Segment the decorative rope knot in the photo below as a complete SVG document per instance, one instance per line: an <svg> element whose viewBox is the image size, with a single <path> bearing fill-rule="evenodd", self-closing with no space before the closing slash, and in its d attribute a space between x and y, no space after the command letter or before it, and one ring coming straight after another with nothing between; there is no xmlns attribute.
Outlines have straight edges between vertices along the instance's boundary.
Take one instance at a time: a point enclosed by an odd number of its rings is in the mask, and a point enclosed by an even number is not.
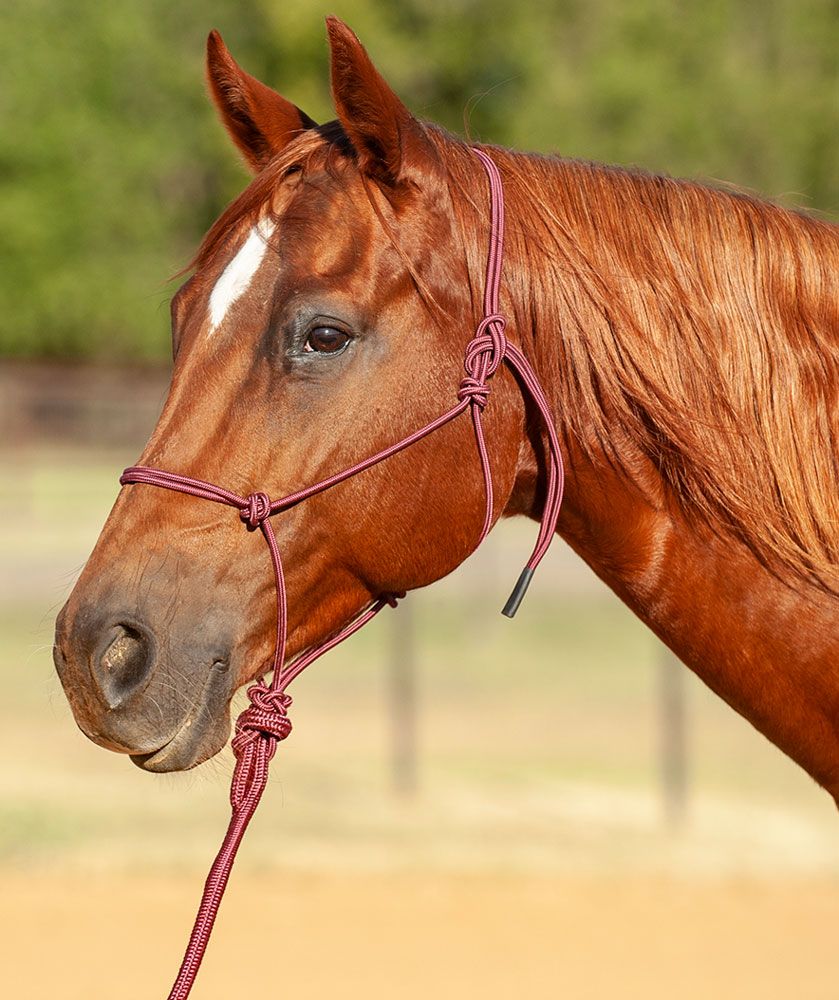
<svg viewBox="0 0 839 1000"><path fill-rule="evenodd" d="M273 746L288 736L292 730L292 724L287 715L287 710L293 701L290 696L274 689L261 681L248 688L250 703L237 719L236 732L231 744L237 758L261 736L269 738Z"/></svg>
<svg viewBox="0 0 839 1000"><path fill-rule="evenodd" d="M239 513L242 521L247 525L249 530L254 530L260 526L271 514L271 502L269 496L263 492L254 492L247 497L247 506L240 509Z"/></svg>
<svg viewBox="0 0 839 1000"><path fill-rule="evenodd" d="M468 345L464 362L466 374L458 389L457 396L460 401L467 399L482 409L486 406L489 396L489 388L487 382L494 374L504 359L507 349L507 342L505 334L506 319L500 314L494 313L484 317L478 326L475 335Z"/></svg>
<svg viewBox="0 0 839 1000"><path fill-rule="evenodd" d="M457 395L458 400L468 400L476 405L483 410L487 404L489 397L489 386L482 382L470 376L466 376L461 382L458 388Z"/></svg>

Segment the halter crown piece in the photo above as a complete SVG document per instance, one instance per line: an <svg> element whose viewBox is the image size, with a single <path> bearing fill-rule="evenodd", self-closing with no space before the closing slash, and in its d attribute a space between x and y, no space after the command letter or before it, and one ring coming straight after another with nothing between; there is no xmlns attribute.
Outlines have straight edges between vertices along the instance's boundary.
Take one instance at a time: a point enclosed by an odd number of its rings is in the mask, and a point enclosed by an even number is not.
<svg viewBox="0 0 839 1000"><path fill-rule="evenodd" d="M197 975L241 840L266 787L269 765L278 745L293 729L287 713L291 700L285 689L309 664L356 632L388 605L394 607L403 594L384 594L348 624L314 648L286 664L287 604L283 567L271 517L358 474L400 452L470 409L485 488L486 512L478 544L485 538L494 520L493 482L481 415L489 400L489 381L503 361L518 375L519 381L539 411L548 441L548 470L543 514L536 544L502 613L513 618L535 571L555 533L563 493L564 473L558 438L545 394L531 365L521 351L505 337L506 320L498 311L504 236L504 201L501 177L495 163L482 149L472 148L487 172L491 199L491 228L484 297L484 315L466 349L464 362L465 374L457 391L456 405L412 434L348 468L317 483L274 501L264 491L242 496L212 483L150 467L138 466L127 468L120 478L120 484L147 484L235 508L249 531L261 530L267 544L274 573L277 609L276 634L270 684L262 677L248 689L249 705L237 719L232 745L236 760L230 795L232 814L223 842L211 867L186 952L167 1000L186 1000Z"/></svg>

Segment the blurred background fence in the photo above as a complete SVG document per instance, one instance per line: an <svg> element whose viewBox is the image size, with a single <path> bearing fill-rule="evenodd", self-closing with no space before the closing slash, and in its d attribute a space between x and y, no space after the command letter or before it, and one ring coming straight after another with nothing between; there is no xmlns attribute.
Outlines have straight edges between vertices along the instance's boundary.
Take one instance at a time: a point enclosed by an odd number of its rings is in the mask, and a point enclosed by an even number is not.
<svg viewBox="0 0 839 1000"><path fill-rule="evenodd" d="M203 95L202 61L205 33L217 26L240 62L323 121L330 117L323 15L335 11L354 27L387 77L417 113L487 140L735 183L835 218L839 202L839 71L836 0L713 0L701 5L662 0L573 0L515 5L494 0L356 0L323 6L310 0L62 2L7 0L0 7L0 679L0 931L11 949L7 972L19 998L108 996L101 970L132 970L119 995L145 997L176 958L197 881L224 822L227 755L190 775L153 778L87 743L74 727L50 663L51 624L117 492L116 475L136 457L154 422L168 379L168 276L185 264L207 226L247 180ZM286 973L298 997L369 996L555 996L562 981L574 996L835 997L839 863L835 809L807 778L697 683L568 551L557 545L514 624L497 613L532 535L532 525L507 524L453 577L419 594L321 663L296 684L295 734L279 755L272 787L244 855L240 906L305 917L282 925L294 943ZM54 992L33 981L26 966L46 933L63 958ZM240 950L220 951L204 996L224 996L245 945L232 920L222 925ZM108 951L92 967L82 960L94 924ZM655 941L656 970L636 957ZM153 949L140 957L121 932ZM355 978L340 979L318 949ZM443 964L423 960L433 946ZM269 888L247 882L260 872Z"/></svg>

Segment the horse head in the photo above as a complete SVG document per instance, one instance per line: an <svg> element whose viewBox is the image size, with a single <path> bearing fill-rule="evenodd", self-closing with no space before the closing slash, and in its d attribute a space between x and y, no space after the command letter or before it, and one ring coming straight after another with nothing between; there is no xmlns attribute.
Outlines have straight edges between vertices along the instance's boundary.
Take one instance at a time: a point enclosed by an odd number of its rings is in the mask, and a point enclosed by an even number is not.
<svg viewBox="0 0 839 1000"><path fill-rule="evenodd" d="M168 399L139 463L222 484L235 493L283 496L351 465L409 434L457 401L465 349L480 318L487 233L486 180L466 145L415 119L383 79L352 32L336 19L328 20L336 120L323 125L238 67L215 32L208 39L207 69L212 96L228 132L256 177L211 228L171 306L174 366ZM247 533L229 510L170 492L134 486L123 490L57 623L55 661L78 724L91 739L155 771L189 768L219 751L229 734L229 704L237 688L265 672L274 644L271 568L258 532ZM478 543L485 512L484 484L469 419L463 416L413 447L273 518L288 590L288 653L294 655L330 635L379 595L424 586L453 570ZM498 517L506 507L531 508L536 478L524 428L524 407L513 376L499 371L485 419ZM461 164L455 184L448 167L453 157Z"/></svg>

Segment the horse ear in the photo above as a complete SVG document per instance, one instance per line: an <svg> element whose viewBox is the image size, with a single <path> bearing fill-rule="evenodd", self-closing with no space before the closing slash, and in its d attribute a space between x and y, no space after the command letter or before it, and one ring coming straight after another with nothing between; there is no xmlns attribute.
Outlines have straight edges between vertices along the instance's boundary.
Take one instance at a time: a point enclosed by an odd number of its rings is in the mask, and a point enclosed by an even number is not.
<svg viewBox="0 0 839 1000"><path fill-rule="evenodd" d="M302 130L315 127L316 123L301 110L278 93L242 70L231 56L218 32L213 30L208 37L206 70L211 93L223 123L253 171L258 172Z"/></svg>
<svg viewBox="0 0 839 1000"><path fill-rule="evenodd" d="M392 90L374 66L366 51L350 28L335 16L326 18L331 54L331 77L333 97L338 118L358 156L362 172L389 186L394 186L416 165L419 157L433 158L432 147L422 126Z"/></svg>

